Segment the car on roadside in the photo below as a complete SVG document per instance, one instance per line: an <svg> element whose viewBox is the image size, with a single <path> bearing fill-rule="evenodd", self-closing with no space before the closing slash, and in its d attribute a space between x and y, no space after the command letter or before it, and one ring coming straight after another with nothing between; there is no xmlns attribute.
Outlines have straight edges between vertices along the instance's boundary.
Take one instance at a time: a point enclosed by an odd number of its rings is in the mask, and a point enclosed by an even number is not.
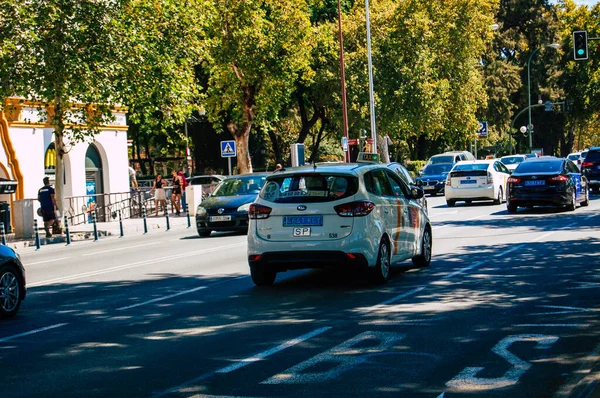
<svg viewBox="0 0 600 398"><path fill-rule="evenodd" d="M407 168L397 162L393 162L388 164L386 166L396 173L407 185L407 186L411 188L418 185L411 175ZM428 205L427 200L425 196L424 196L418 200L424 209L427 214L428 212Z"/></svg>
<svg viewBox="0 0 600 398"><path fill-rule="evenodd" d="M227 176L219 175L206 175L192 176L187 179L188 184L193 186L200 185L202 186L202 199L204 199L215 190L219 183L224 180Z"/></svg>
<svg viewBox="0 0 600 398"><path fill-rule="evenodd" d="M600 147L591 147L588 151L584 161L583 160L581 169L583 174L587 179L589 183L589 187L595 192L600 192Z"/></svg>
<svg viewBox="0 0 600 398"><path fill-rule="evenodd" d="M250 205L257 197L266 180L268 173L255 173L232 176L224 179L212 193L198 205L196 212L196 226L198 234L203 237L209 237L212 231L225 231L246 232L248 229L248 210Z"/></svg>
<svg viewBox="0 0 600 398"><path fill-rule="evenodd" d="M465 161L455 164L446 178L445 197L448 206L453 207L457 201L463 201L469 204L475 201L493 201L494 204L499 205L505 200L506 186L507 181L510 176L510 172L503 163L496 159L494 160L485 160Z"/></svg>
<svg viewBox="0 0 600 398"><path fill-rule="evenodd" d="M26 277L25 270L21 262L19 255L12 249L7 246L0 245L0 319L14 316L18 311L26 295Z"/></svg>
<svg viewBox="0 0 600 398"><path fill-rule="evenodd" d="M587 150L582 152L578 152L570 153L567 157L567 159L571 160L581 170L582 164L587 154Z"/></svg>
<svg viewBox="0 0 600 398"><path fill-rule="evenodd" d="M435 197L438 194L443 194L445 188L447 175L453 167L453 163L442 163L438 164L431 164L426 166L420 176L416 178L416 182L417 186L422 187L425 193Z"/></svg>
<svg viewBox="0 0 600 398"><path fill-rule="evenodd" d="M567 210L574 211L578 204L586 207L589 203L589 192L587 179L572 161L562 158L543 157L533 160L529 160L520 164L508 180L507 191L507 212L516 213L519 207L531 208L535 206L565 206Z"/></svg>
<svg viewBox="0 0 600 398"><path fill-rule="evenodd" d="M518 165L527 159L527 155L522 155L519 154L515 155L509 155L501 157L500 160L511 172L515 170Z"/></svg>
<svg viewBox="0 0 600 398"><path fill-rule="evenodd" d="M257 200L250 205L247 255L252 279L257 286L271 285L275 280L277 273L295 269L334 267L345 273L354 268L368 269L377 282L384 283L389 279L391 265L410 259L416 267L425 267L431 263L432 227L424 208L418 203L424 194L419 187L410 187L395 173L383 164L377 164L377 155L360 153L358 163L307 166L287 169L269 176Z"/></svg>

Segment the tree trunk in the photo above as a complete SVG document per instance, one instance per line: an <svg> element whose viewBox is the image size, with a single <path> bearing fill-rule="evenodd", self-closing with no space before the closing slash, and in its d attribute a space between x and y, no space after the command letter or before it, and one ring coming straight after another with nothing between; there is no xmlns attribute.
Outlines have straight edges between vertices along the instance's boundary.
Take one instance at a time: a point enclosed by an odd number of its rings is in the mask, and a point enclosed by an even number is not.
<svg viewBox="0 0 600 398"><path fill-rule="evenodd" d="M305 140L313 126L317 123L321 115L317 108L313 106L313 115L309 120L308 116L308 112L305 105L302 90L298 89L297 93L297 97L299 109L301 120L301 129L296 143L304 143Z"/></svg>
<svg viewBox="0 0 600 398"><path fill-rule="evenodd" d="M228 128L234 139L236 144L237 156L237 169L239 174L245 174L252 173L253 171L249 150L249 139L251 127L251 123L245 123L241 128L237 128L234 124L230 122Z"/></svg>
<svg viewBox="0 0 600 398"><path fill-rule="evenodd" d="M275 154L276 163L283 164L282 154L281 149L277 140L277 137L275 133L272 129L269 129L268 134L269 137L273 148L274 156Z"/></svg>
<svg viewBox="0 0 600 398"><path fill-rule="evenodd" d="M387 136L383 137L381 134L377 133L377 146L382 156L382 159L384 163L390 163L389 151L387 139Z"/></svg>
<svg viewBox="0 0 600 398"><path fill-rule="evenodd" d="M308 161L309 164L315 162L317 158L320 145L322 141L323 135L323 133L325 129L325 125L324 121L321 125L311 152L311 155Z"/></svg>
<svg viewBox="0 0 600 398"><path fill-rule="evenodd" d="M64 214L63 210L64 208L64 163L63 163L65 151L64 134L64 110L61 95L56 95L52 110L54 111L53 120L55 139L56 162L55 177L55 199L57 208L62 217Z"/></svg>

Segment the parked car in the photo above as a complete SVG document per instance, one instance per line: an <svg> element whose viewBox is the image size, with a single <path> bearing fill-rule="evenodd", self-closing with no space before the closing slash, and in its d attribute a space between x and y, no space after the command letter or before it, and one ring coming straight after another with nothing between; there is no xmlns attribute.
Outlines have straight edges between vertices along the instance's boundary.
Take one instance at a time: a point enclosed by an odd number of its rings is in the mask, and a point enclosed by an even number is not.
<svg viewBox="0 0 600 398"><path fill-rule="evenodd" d="M588 151L584 161L582 163L582 172L589 182L589 185L592 190L596 192L600 192L600 147L592 147Z"/></svg>
<svg viewBox="0 0 600 398"><path fill-rule="evenodd" d="M527 155L522 155L519 154L515 155L510 155L502 157L500 160L511 172L514 171L519 164L527 159Z"/></svg>
<svg viewBox="0 0 600 398"><path fill-rule="evenodd" d="M571 160L560 158L541 158L533 160L529 160L520 164L508 180L507 209L509 213L516 213L519 207L550 206L566 206L568 210L574 211L579 203L583 206L587 206L589 202L588 180Z"/></svg>
<svg viewBox="0 0 600 398"><path fill-rule="evenodd" d="M253 281L257 285L272 285L277 273L293 269L335 267L341 272L349 272L352 267L367 268L379 283L387 282L391 265L410 259L416 267L424 267L430 265L432 242L432 228L427 215L418 201L423 195L423 191L416 187L410 189L400 177L383 164L360 163L302 167L290 169L270 175L256 202L250 205L250 223L248 235L248 260Z"/></svg>
<svg viewBox="0 0 600 398"><path fill-rule="evenodd" d="M202 185L202 201L217 188L218 184L226 178L226 176L220 175L202 175L198 176L192 176L187 179L189 185Z"/></svg>
<svg viewBox="0 0 600 398"><path fill-rule="evenodd" d="M266 180L268 174L264 173L255 173L228 177L221 182L213 193L208 197L197 207L196 216L196 225L199 236L208 237L212 231L231 231L246 232L248 228L248 210L250 205L257 197Z"/></svg>
<svg viewBox="0 0 600 398"><path fill-rule="evenodd" d="M26 295L26 279L25 270L17 253L9 247L0 245L0 319L10 317L16 315Z"/></svg>
<svg viewBox="0 0 600 398"><path fill-rule="evenodd" d="M392 162L386 166L396 173L407 185L407 186L411 188L418 185L411 175L409 171L402 165L396 162ZM424 196L418 200L424 209L427 214L428 212L428 205L427 200L425 196Z"/></svg>
<svg viewBox="0 0 600 398"><path fill-rule="evenodd" d="M587 151L583 152L578 152L570 153L567 157L567 159L571 160L581 171L582 164L587 154Z"/></svg>
<svg viewBox="0 0 600 398"><path fill-rule="evenodd" d="M453 167L453 163L441 163L439 164L431 164L425 167L420 176L416 178L417 187L418 186L422 187L425 193L434 196L441 193L443 194L445 188L447 175Z"/></svg>
<svg viewBox="0 0 600 398"><path fill-rule="evenodd" d="M474 155L467 151L449 151L444 153L432 156L428 161L426 165L432 164L445 163L455 163L461 161L471 160L475 160Z"/></svg>
<svg viewBox="0 0 600 398"><path fill-rule="evenodd" d="M500 204L505 200L506 186L507 181L510 175L510 171L498 160L476 160L472 161L460 162L454 165L448 176L446 181L445 194L447 205L450 207L454 206L457 201L465 201L468 205L473 201L484 201L491 200L496 204Z"/></svg>

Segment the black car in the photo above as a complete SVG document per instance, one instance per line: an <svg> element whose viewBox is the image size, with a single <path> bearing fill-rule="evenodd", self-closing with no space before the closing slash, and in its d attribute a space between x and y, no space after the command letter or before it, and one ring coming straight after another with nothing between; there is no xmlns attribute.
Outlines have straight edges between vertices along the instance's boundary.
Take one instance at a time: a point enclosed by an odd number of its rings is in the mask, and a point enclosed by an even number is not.
<svg viewBox="0 0 600 398"><path fill-rule="evenodd" d="M589 183L589 187L596 192L600 192L600 147L592 147L588 151L584 161L582 163L581 167L583 175L586 177Z"/></svg>
<svg viewBox="0 0 600 398"><path fill-rule="evenodd" d="M566 206L568 210L575 210L578 203L586 207L589 203L588 181L580 172L577 166L571 160L560 158L541 158L528 160L519 164L507 182L507 209L509 213L515 213L519 207L550 206Z"/></svg>
<svg viewBox="0 0 600 398"><path fill-rule="evenodd" d="M453 163L440 163L438 164L430 164L425 167L420 177L416 177L416 184L423 188L424 192L433 196L444 192L447 176L453 166Z"/></svg>
<svg viewBox="0 0 600 398"><path fill-rule="evenodd" d="M247 232L248 226L248 211L250 204L256 200L260 191L266 180L267 173L255 173L228 177L222 181L212 194L199 205L196 212L196 223L198 234L203 237L209 237L212 231L228 231Z"/></svg>
<svg viewBox="0 0 600 398"><path fill-rule="evenodd" d="M14 316L19 310L21 303L24 299L26 294L26 289L25 270L18 255L9 247L0 245L0 319Z"/></svg>

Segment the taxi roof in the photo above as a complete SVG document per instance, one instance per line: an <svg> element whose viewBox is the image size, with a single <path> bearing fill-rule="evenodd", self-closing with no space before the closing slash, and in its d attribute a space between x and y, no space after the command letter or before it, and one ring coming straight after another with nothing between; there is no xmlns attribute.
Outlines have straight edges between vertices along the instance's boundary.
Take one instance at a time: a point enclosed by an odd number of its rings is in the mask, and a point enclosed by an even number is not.
<svg viewBox="0 0 600 398"><path fill-rule="evenodd" d="M381 163L376 164L368 163L349 163L337 162L335 163L319 163L296 167L288 167L275 172L270 175L271 178L281 176L285 176L297 174L320 173L332 173L341 174L339 173L357 175L365 171L380 168L385 168L385 164Z"/></svg>

